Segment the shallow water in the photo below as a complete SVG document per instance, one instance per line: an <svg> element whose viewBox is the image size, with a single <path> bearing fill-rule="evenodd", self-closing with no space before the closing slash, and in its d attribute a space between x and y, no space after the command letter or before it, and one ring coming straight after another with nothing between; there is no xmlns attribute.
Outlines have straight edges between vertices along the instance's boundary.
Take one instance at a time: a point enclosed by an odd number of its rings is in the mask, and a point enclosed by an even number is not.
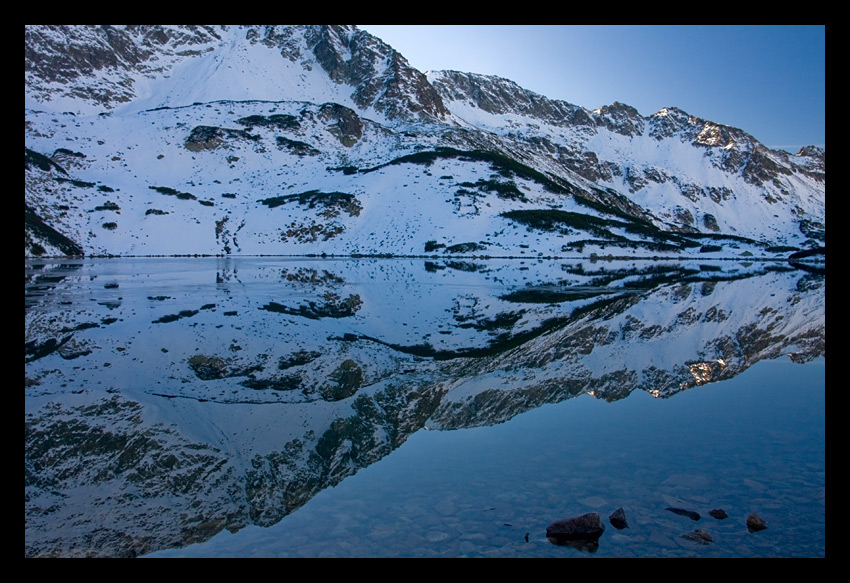
<svg viewBox="0 0 850 583"><path fill-rule="evenodd" d="M223 533L206 543L162 553L158 556L375 557L820 557L825 551L824 359L798 366L787 358L759 363L735 378L716 385L706 385L662 402L640 392L612 405L586 396L527 412L502 425L453 431L417 432L398 451L317 496L297 512L270 528L249 527L237 534ZM587 512L598 512L607 527L594 552L553 544L544 536L549 522ZM709 531L714 542L703 546L680 537L698 527ZM749 533L745 516L754 511L768 522L768 530ZM617 531L606 517L622 506L630 527ZM665 510L679 506L700 513L699 522ZM714 508L724 508L729 517L718 521L707 513Z"/></svg>
<svg viewBox="0 0 850 583"><path fill-rule="evenodd" d="M816 557L825 555L825 354L824 277L779 264L546 261L395 259L170 258L27 262L25 291L26 555L57 556L694 557ZM606 527L596 545L556 546L544 536L550 521L596 511ZM768 523L767 530L748 532L745 520L754 511ZM630 527L618 531L607 518L622 507ZM711 535L708 545L681 537L699 527ZM699 512L699 521L668 511L669 506ZM729 513L722 521L707 514L716 507Z"/></svg>

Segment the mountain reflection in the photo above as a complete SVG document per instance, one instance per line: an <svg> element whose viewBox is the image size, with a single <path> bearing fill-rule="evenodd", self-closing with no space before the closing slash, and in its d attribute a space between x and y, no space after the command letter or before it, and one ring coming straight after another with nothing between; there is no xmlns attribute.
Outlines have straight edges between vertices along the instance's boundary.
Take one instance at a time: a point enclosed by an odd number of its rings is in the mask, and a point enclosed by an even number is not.
<svg viewBox="0 0 850 583"><path fill-rule="evenodd" d="M734 377L759 360L785 355L800 363L825 354L824 276L778 264L635 262L361 259L197 258L43 261L27 263L25 289L25 542L27 556L130 556L205 540L222 530L274 524L322 491L387 455L422 427L445 430L501 423L525 411L587 393L612 402L640 389L663 399L693 387Z"/></svg>

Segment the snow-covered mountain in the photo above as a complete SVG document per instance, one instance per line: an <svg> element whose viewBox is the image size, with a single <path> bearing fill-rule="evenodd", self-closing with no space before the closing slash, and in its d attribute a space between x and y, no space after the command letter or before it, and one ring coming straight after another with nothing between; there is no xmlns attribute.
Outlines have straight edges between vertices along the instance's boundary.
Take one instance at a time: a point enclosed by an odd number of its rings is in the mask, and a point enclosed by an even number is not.
<svg viewBox="0 0 850 583"><path fill-rule="evenodd" d="M94 255L258 254L562 256L591 253L640 256L772 256L823 245L825 224L825 152L810 146L794 155L766 148L744 131L701 119L672 107L646 117L620 102L593 111L526 91L509 80L453 71L420 73L386 43L352 26L63 26L27 25L25 41L25 256Z"/></svg>

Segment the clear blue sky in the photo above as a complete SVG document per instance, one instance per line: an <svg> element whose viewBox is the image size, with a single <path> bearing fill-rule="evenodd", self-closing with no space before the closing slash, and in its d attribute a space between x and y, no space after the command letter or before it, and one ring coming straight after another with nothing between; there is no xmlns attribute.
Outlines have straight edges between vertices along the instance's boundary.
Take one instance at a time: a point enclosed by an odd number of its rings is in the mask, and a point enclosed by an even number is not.
<svg viewBox="0 0 850 583"><path fill-rule="evenodd" d="M618 101L631 105L646 117L666 106L675 106L704 119L744 129L768 147L793 149L805 144L825 145L825 25L671 26L603 25L357 25L388 43L420 71L447 69L502 76L529 90L591 109Z"/></svg>

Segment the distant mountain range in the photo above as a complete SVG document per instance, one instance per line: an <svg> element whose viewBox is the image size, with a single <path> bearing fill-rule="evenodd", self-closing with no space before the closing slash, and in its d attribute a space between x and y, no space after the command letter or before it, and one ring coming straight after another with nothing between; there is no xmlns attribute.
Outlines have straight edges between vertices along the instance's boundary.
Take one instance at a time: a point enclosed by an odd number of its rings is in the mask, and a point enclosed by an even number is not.
<svg viewBox="0 0 850 583"><path fill-rule="evenodd" d="M25 31L25 256L136 255L305 255L570 256L591 254L627 256L779 257L825 245L825 151L812 145L792 154L767 148L743 130L708 121L671 106L646 117L622 102L591 110L530 92L507 79L455 71L419 72L385 42L354 26L27 25Z"/></svg>

